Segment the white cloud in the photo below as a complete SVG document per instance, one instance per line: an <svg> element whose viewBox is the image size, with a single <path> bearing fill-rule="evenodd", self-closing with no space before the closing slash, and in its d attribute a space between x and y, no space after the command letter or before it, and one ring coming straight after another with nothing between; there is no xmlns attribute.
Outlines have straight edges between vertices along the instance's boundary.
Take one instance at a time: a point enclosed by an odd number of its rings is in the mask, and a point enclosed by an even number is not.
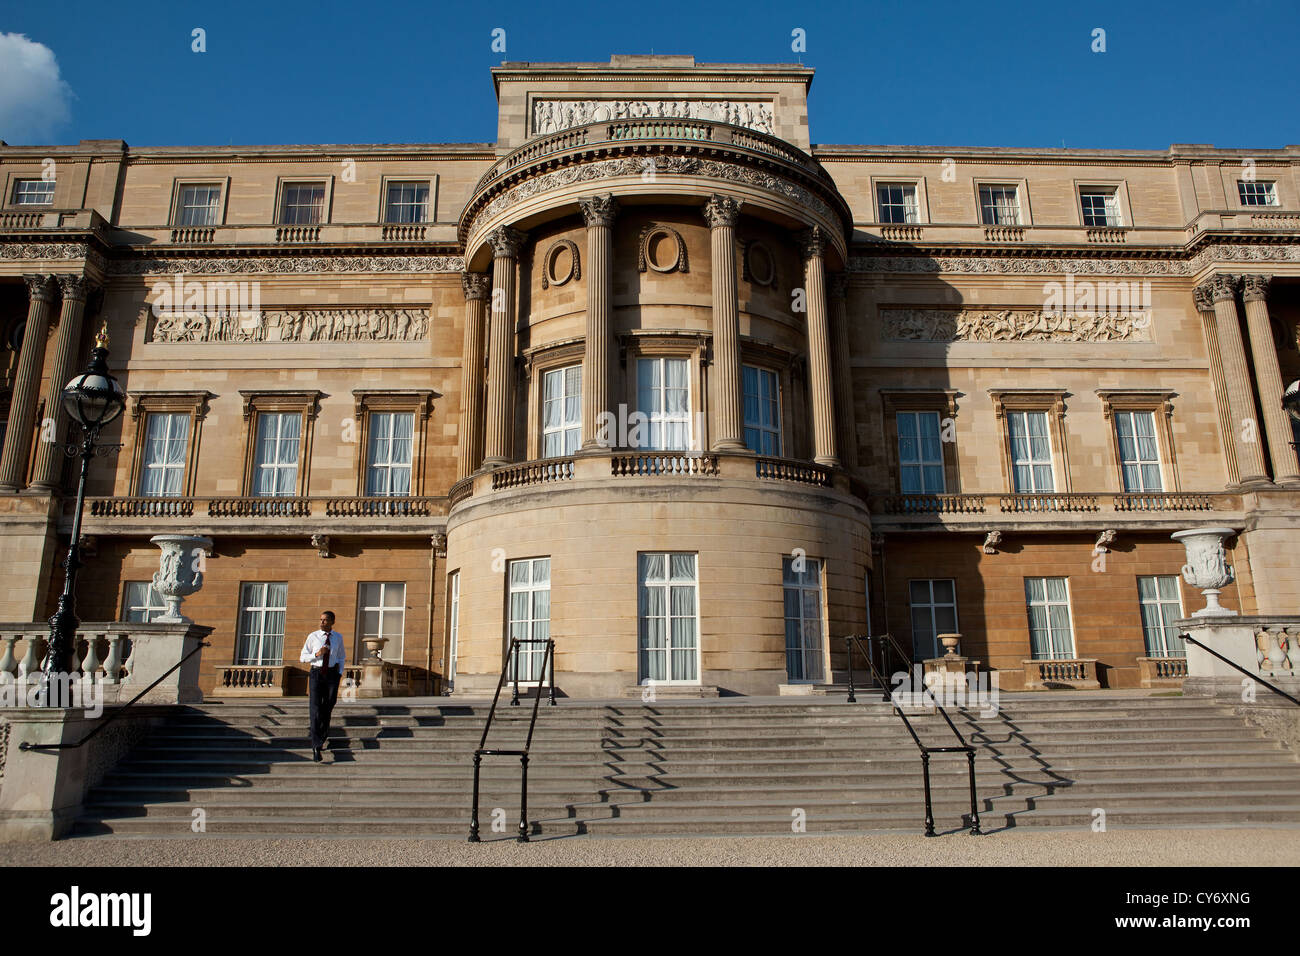
<svg viewBox="0 0 1300 956"><path fill-rule="evenodd" d="M62 80L55 55L49 47L16 33L0 33L0 138L11 144L35 144L51 142L58 128L70 119L69 102L73 94L70 87Z"/></svg>

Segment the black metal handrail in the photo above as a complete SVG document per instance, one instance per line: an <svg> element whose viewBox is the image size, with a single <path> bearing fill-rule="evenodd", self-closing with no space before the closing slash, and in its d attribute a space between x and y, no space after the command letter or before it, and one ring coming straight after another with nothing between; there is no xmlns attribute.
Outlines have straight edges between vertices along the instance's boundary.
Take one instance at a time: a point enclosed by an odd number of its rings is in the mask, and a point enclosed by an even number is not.
<svg viewBox="0 0 1300 956"><path fill-rule="evenodd" d="M523 750L488 749L486 743L507 673L514 664L514 695L511 704L518 705L518 654L521 645L545 644L541 673L550 675L550 704L555 706L553 658L554 639L526 639L512 638L478 747L473 754L474 770L471 818L468 842L481 842L479 835L479 801L482 758L486 756L518 756L521 762L520 818L517 842L529 842L527 812L527 790L529 755L542 694L539 684Z"/></svg>
<svg viewBox="0 0 1300 956"><path fill-rule="evenodd" d="M113 712L82 739L74 743L42 744L35 744L25 741L19 744L19 751L37 750L74 749L81 747L107 726L178 669L192 656L211 644L202 641L177 663L127 703Z"/></svg>
<svg viewBox="0 0 1300 956"><path fill-rule="evenodd" d="M900 659L911 663L891 634L867 636L868 648L863 648L861 635L850 635L845 637L849 668L848 703L857 702L854 690L853 651L855 646L862 653L873 676L882 690L882 699L890 704L903 723L920 752L923 772L925 808L925 837L935 837L930 772L930 755L937 753L965 753L967 758L970 802L969 822L971 835L981 835L975 779L975 749L967 743L945 710L929 690L925 691L959 742L959 746L937 747L924 744L890 690L890 685L881 670L877 668L874 658L875 642L880 642L882 668L886 653L891 650Z"/></svg>
<svg viewBox="0 0 1300 956"><path fill-rule="evenodd" d="M1193 644L1256 682L1262 684L1277 694L1300 706L1300 700L1277 687L1257 674L1252 673L1186 633L1179 635L1185 642Z"/></svg>

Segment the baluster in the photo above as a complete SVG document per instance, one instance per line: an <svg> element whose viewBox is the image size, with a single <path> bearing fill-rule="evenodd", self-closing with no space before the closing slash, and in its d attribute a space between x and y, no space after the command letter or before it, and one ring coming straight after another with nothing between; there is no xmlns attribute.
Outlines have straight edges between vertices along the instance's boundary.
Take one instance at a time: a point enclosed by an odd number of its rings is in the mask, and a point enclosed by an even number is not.
<svg viewBox="0 0 1300 956"><path fill-rule="evenodd" d="M123 673L120 682L122 684L128 684L133 682L133 675L135 664L134 658L136 647L133 639L128 635L124 636L125 650L121 651L123 660L122 659L121 669Z"/></svg>
<svg viewBox="0 0 1300 956"><path fill-rule="evenodd" d="M14 647L18 639L17 635L3 637L4 645L4 652L0 659L0 683L12 683L16 679L15 674L17 662L14 652Z"/></svg>
<svg viewBox="0 0 1300 956"><path fill-rule="evenodd" d="M29 681L35 675L39 674L42 660L44 656L44 638L39 635L33 634L26 637L27 642L26 651L19 667L19 680Z"/></svg>
<svg viewBox="0 0 1300 956"><path fill-rule="evenodd" d="M121 660L120 656L122 635L114 633L107 636L108 646L108 654L104 666L104 683L111 685L116 685L120 683Z"/></svg>
<svg viewBox="0 0 1300 956"><path fill-rule="evenodd" d="M82 665L82 680L93 685L99 678L100 661L97 652L97 635L92 633L87 636L87 650Z"/></svg>

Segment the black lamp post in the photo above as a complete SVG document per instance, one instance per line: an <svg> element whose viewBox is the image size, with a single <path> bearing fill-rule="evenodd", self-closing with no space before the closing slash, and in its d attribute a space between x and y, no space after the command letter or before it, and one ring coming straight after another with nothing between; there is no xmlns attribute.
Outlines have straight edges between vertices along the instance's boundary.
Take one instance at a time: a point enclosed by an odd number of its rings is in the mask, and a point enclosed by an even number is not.
<svg viewBox="0 0 1300 956"><path fill-rule="evenodd" d="M98 335L86 370L71 380L62 392L63 407L82 428L82 440L79 448L72 441L63 449L69 457L80 455L81 467L70 547L64 561L65 583L55 614L50 618L50 642L41 677L40 700L44 707L62 706L55 691L58 676L71 674L75 665L75 636L80 623L75 610L75 584L78 569L82 566L80 554L80 530L90 463L95 456L102 457L117 451L118 445L99 445L97 439L102 428L117 418L125 408L125 395L117 380L109 373L106 365L108 336L106 324Z"/></svg>

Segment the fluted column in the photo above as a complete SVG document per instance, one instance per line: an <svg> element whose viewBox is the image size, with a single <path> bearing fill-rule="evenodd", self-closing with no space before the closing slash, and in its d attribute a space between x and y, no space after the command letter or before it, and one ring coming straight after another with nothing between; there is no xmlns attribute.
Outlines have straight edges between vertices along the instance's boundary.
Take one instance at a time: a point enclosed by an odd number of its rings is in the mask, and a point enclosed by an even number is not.
<svg viewBox="0 0 1300 956"><path fill-rule="evenodd" d="M1300 485L1300 477L1295 450L1291 447L1292 435L1289 417L1281 405L1283 385L1266 302L1270 276L1246 275L1244 279L1243 297L1255 376L1275 482L1289 486Z"/></svg>
<svg viewBox="0 0 1300 956"><path fill-rule="evenodd" d="M1228 484L1235 485L1239 482L1239 469L1233 423L1219 343L1218 328L1211 285L1207 283L1194 289L1194 301L1201 316L1210 364L1211 380L1223 443Z"/></svg>
<svg viewBox="0 0 1300 956"><path fill-rule="evenodd" d="M40 441L37 445L35 468L31 484L32 488L44 492L52 492L57 488L65 459L62 450L68 419L62 405L62 389L76 372L76 362L87 295L91 287L90 280L82 275L58 275L57 279L62 293L62 305L55 345L55 350L44 413L56 423L51 441Z"/></svg>
<svg viewBox="0 0 1300 956"><path fill-rule="evenodd" d="M1207 281L1215 310L1221 356L1232 419L1232 439L1235 443L1240 474L1239 482L1244 485L1269 484L1264 462L1262 438L1256 416L1254 398L1235 301L1235 293L1240 281L1238 276L1217 272ZM1245 431L1250 431L1252 440L1245 440Z"/></svg>
<svg viewBox="0 0 1300 956"><path fill-rule="evenodd" d="M38 392L43 369L51 309L56 287L53 275L24 275L29 291L29 308L22 341L2 453L0 453L0 493L12 493L22 489L26 475Z"/></svg>
<svg viewBox="0 0 1300 956"><path fill-rule="evenodd" d="M712 446L713 450L744 451L743 415L735 245L735 230L740 204L733 198L714 193L705 205L703 213L710 228L712 288L712 342L714 373L713 389L718 403L713 417L715 425Z"/></svg>
<svg viewBox="0 0 1300 956"><path fill-rule="evenodd" d="M524 234L508 227L501 227L487 237L494 251L489 334L489 362L487 386L487 416L485 424L485 467L497 467L511 462L513 423L513 378L514 338L516 327L516 269L518 254L524 240Z"/></svg>
<svg viewBox="0 0 1300 956"><path fill-rule="evenodd" d="M612 275L612 225L617 212L617 205L612 194L584 198L579 201L587 232L587 299L586 334L582 370L582 393L581 446L583 450L599 449L598 431L601 415L610 409L610 362Z"/></svg>
<svg viewBox="0 0 1300 956"><path fill-rule="evenodd" d="M804 262L810 389L812 403L815 462L826 466L838 467L839 463L836 446L834 393L831 369L830 346L824 268L824 237L817 226L802 233L801 242Z"/></svg>
<svg viewBox="0 0 1300 956"><path fill-rule="evenodd" d="M847 293L844 273L832 273L828 278L828 285L833 346L834 392L838 426L837 435L839 454L852 471L857 462L856 429L851 360L848 330Z"/></svg>
<svg viewBox="0 0 1300 956"><path fill-rule="evenodd" d="M489 277L484 273L464 272L461 277L466 306L462 361L463 374L460 429L458 441L458 476L462 478L472 474L478 467L482 454L485 319L489 289Z"/></svg>

